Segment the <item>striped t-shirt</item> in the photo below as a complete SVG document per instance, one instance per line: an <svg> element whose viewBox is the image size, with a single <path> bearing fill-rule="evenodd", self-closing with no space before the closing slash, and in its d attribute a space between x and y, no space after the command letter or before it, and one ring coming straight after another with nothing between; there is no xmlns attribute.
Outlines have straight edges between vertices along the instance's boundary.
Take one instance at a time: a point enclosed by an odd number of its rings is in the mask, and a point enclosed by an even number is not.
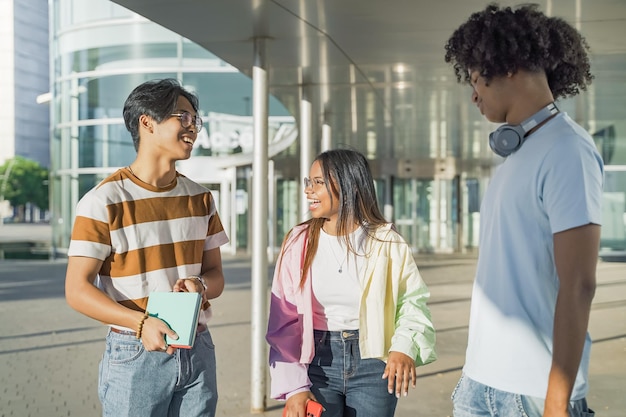
<svg viewBox="0 0 626 417"><path fill-rule="evenodd" d="M87 193L78 204L68 255L96 258L103 261L96 282L99 288L120 304L136 310L145 310L149 293L155 291L171 291L176 279L200 274L204 251L215 249L229 241L220 221L212 195L209 190L178 173L175 181L167 187L159 188L141 182L126 168L121 168Z"/></svg>

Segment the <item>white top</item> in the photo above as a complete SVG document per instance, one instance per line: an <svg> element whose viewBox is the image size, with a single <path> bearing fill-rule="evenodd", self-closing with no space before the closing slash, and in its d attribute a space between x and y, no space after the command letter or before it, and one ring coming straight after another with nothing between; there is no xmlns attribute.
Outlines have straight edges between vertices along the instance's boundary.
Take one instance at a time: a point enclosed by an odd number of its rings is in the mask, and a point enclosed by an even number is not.
<svg viewBox="0 0 626 417"><path fill-rule="evenodd" d="M345 330L355 330L359 328L359 305L362 292L358 277L364 263L364 258L349 252L341 238L327 234L321 229L317 252L312 264L313 314L313 329L334 331ZM359 228L349 236L357 249L357 244L365 233Z"/></svg>
<svg viewBox="0 0 626 417"><path fill-rule="evenodd" d="M495 172L484 196L481 208L480 250L471 304L468 345L464 370L468 377L499 390L542 398L546 395L553 348L553 324L559 280L554 262L553 234L591 223L600 225L603 175L602 161L590 136L564 113L560 113L531 135L519 150L510 155ZM582 399L587 393L587 370L592 339L587 335L581 361L571 399Z"/></svg>

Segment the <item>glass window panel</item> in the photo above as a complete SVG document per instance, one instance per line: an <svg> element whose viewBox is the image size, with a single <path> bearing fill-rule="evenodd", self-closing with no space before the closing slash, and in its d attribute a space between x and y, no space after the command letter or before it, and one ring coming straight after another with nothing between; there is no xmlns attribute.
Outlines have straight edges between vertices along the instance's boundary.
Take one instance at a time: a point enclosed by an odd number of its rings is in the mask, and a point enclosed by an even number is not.
<svg viewBox="0 0 626 417"><path fill-rule="evenodd" d="M136 156L136 153L130 133L129 133L124 124L106 125L108 132L109 143L108 141L109 165L107 166L125 166L130 165Z"/></svg>
<svg viewBox="0 0 626 417"><path fill-rule="evenodd" d="M69 8L71 12L72 22L70 22L74 25L82 24L102 20L110 20L111 17L124 15L133 16L132 12L117 5L112 2L86 1L81 0L73 0ZM71 2L62 2L66 4Z"/></svg>
<svg viewBox="0 0 626 417"><path fill-rule="evenodd" d="M614 171L610 170L605 172L605 180L602 207L603 211L602 216L601 243L601 256L607 256L613 251L618 251L623 253L626 249L626 191L626 171Z"/></svg>
<svg viewBox="0 0 626 417"><path fill-rule="evenodd" d="M131 137L124 125L118 124L114 125L105 125L83 126L79 129L79 168L100 167L117 167L126 165L133 161L136 155Z"/></svg>
<svg viewBox="0 0 626 417"><path fill-rule="evenodd" d="M278 179L276 189L277 194L276 199L277 203L276 212L276 244L279 248L283 238L289 230L299 222L300 218L298 214L299 203L299 189L300 181Z"/></svg>

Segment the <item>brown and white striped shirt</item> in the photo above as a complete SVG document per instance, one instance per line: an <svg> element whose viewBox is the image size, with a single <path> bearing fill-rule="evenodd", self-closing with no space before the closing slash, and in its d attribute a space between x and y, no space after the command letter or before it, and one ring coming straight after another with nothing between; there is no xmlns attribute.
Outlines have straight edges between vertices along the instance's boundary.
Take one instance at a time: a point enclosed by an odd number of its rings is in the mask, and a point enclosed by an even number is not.
<svg viewBox="0 0 626 417"><path fill-rule="evenodd" d="M228 241L210 191L179 173L175 182L165 188L158 188L141 182L126 168L122 168L104 180L85 195L79 202L67 256L92 257L103 261L96 283L107 294L119 303L135 310L145 310L149 293L155 291L170 291L178 278L197 274L201 271L203 252L220 247Z"/></svg>

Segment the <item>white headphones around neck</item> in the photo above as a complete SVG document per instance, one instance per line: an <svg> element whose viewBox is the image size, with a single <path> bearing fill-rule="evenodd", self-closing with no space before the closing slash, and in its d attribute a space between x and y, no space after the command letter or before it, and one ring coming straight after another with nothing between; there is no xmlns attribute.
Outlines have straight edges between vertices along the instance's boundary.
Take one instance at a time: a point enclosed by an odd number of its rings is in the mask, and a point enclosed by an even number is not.
<svg viewBox="0 0 626 417"><path fill-rule="evenodd" d="M536 126L540 124L550 117L559 112L554 101L542 109L525 120L519 125L504 124L489 135L489 143L492 150L500 156L505 157L509 155L521 147L527 136L527 133Z"/></svg>

